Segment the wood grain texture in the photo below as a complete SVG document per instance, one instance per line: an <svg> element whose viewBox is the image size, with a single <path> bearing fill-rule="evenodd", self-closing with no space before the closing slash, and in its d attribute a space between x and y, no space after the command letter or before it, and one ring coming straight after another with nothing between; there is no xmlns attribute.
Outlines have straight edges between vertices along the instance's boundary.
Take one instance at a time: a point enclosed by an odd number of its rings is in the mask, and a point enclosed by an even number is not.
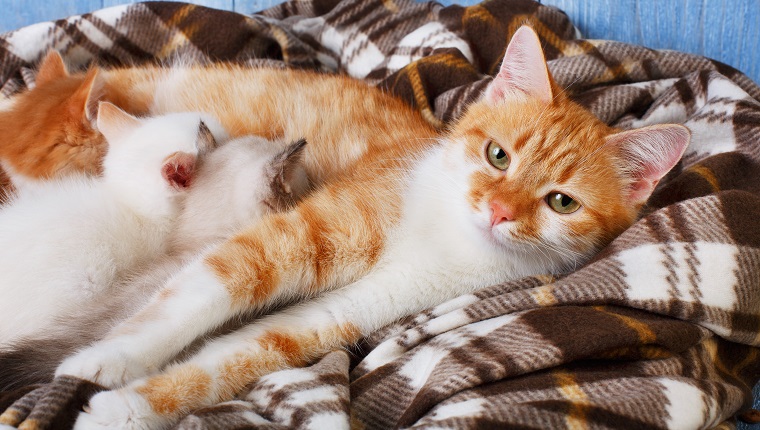
<svg viewBox="0 0 760 430"><path fill-rule="evenodd" d="M0 32L11 30L23 26L43 21L54 20L88 12L102 7L102 0L84 0L52 2L44 0L0 0Z"/></svg>
<svg viewBox="0 0 760 430"><path fill-rule="evenodd" d="M187 3L192 3L214 8L221 9L229 10L233 10L234 4L234 0L201 0L197 1L184 1ZM140 1L134 0L101 0L103 7L107 7L126 4L136 3ZM178 0L163 0L166 1L180 1Z"/></svg>
<svg viewBox="0 0 760 430"><path fill-rule="evenodd" d="M565 11L586 38L617 40L658 49L672 49L706 56L726 63L746 73L756 81L760 81L760 1L750 0L676 0L667 1L653 0L541 0L543 4L555 6Z"/></svg>
<svg viewBox="0 0 760 430"><path fill-rule="evenodd" d="M234 0L234 9L236 12L249 14L253 13L269 8L282 2L279 0Z"/></svg>

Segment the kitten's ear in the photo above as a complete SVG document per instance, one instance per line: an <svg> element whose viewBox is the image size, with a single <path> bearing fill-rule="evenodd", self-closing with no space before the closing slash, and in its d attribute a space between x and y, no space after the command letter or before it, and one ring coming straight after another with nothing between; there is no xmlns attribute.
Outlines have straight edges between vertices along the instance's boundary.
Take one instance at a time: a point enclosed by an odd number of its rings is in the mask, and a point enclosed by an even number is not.
<svg viewBox="0 0 760 430"><path fill-rule="evenodd" d="M61 78L67 77L68 75L65 65L61 56L57 51L51 49L42 61L39 66L37 74L35 77L35 86L43 85Z"/></svg>
<svg viewBox="0 0 760 430"><path fill-rule="evenodd" d="M484 95L485 100L492 104L498 103L516 93L530 96L548 104L553 100L552 81L546 63L539 37L531 27L522 26L514 34L508 46L499 72L486 89Z"/></svg>
<svg viewBox="0 0 760 430"><path fill-rule="evenodd" d="M88 71L84 78L82 83L75 92L69 99L69 107L73 114L77 116L81 115L84 120L89 122L94 125L99 112L99 104L103 96L104 88L103 81L97 69L93 68Z"/></svg>
<svg viewBox="0 0 760 430"><path fill-rule="evenodd" d="M656 125L617 133L607 137L607 145L614 149L627 165L628 171L632 181L628 191L628 198L633 204L643 205L652 193L659 180L667 174L680 160L690 141L690 130L684 126L676 124L668 124L666 125Z"/></svg>
<svg viewBox="0 0 760 430"><path fill-rule="evenodd" d="M139 126L140 120L122 110L115 105L109 102L100 102L97 115L97 128L105 137L107 141L111 144Z"/></svg>
<svg viewBox="0 0 760 430"><path fill-rule="evenodd" d="M199 124L197 137L196 140L196 147L198 148L199 154L203 154L214 149L218 146L217 142L213 134L204 121L201 120Z"/></svg>
<svg viewBox="0 0 760 430"><path fill-rule="evenodd" d="M272 191L276 198L274 200L278 202L287 202L292 201L299 194L308 188L307 180L303 164L303 156L306 143L306 139L301 139L292 143L276 156L272 160L269 171L274 173L271 181Z"/></svg>
<svg viewBox="0 0 760 430"><path fill-rule="evenodd" d="M176 189L185 189L189 187L194 176L196 164L196 155L179 151L174 153L165 159L162 166L162 175L169 185Z"/></svg>

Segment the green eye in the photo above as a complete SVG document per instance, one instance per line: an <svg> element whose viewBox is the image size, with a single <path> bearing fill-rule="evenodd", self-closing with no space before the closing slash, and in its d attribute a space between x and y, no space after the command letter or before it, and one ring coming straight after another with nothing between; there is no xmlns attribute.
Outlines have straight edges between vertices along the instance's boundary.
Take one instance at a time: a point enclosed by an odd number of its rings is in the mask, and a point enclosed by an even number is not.
<svg viewBox="0 0 760 430"><path fill-rule="evenodd" d="M572 213L576 211L580 208L580 203L579 203L570 197L564 194L555 192L551 193L546 197L548 205L556 212L562 214L568 214Z"/></svg>
<svg viewBox="0 0 760 430"><path fill-rule="evenodd" d="M487 148L487 157L489 162L495 167L500 170L504 171L509 167L510 161L509 157L505 151L497 144L491 140Z"/></svg>

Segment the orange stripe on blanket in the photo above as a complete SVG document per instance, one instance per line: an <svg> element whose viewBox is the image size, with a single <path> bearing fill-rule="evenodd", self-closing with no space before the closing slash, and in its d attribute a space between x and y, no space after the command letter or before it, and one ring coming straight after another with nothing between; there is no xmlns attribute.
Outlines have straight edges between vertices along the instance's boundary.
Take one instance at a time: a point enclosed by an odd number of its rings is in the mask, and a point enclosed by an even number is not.
<svg viewBox="0 0 760 430"><path fill-rule="evenodd" d="M588 428L588 424L586 420L586 408L587 397L572 374L561 370L552 372L559 387L558 388L564 399L568 401L569 408L565 419L568 429L584 429Z"/></svg>
<svg viewBox="0 0 760 430"><path fill-rule="evenodd" d="M25 418L26 414L24 414L20 411L12 407L5 410L0 417L0 425L7 425L13 427L17 426L21 421Z"/></svg>
<svg viewBox="0 0 760 430"><path fill-rule="evenodd" d="M692 172L698 175L708 182L713 192L717 192L720 191L720 186L719 182L717 178L712 171L712 170L707 167L698 165L689 168L688 171Z"/></svg>
<svg viewBox="0 0 760 430"><path fill-rule="evenodd" d="M547 285L533 289L531 295L538 305L545 307L556 305L558 301L553 292L553 285Z"/></svg>
<svg viewBox="0 0 760 430"><path fill-rule="evenodd" d="M27 419L18 426L18 430L42 430L46 428L46 426L38 420L36 419Z"/></svg>
<svg viewBox="0 0 760 430"><path fill-rule="evenodd" d="M596 306L595 309L611 316L613 316L619 319L628 327L636 332L641 344L650 344L655 342L657 338L656 334L651 329L647 324L630 317L611 312L602 306Z"/></svg>

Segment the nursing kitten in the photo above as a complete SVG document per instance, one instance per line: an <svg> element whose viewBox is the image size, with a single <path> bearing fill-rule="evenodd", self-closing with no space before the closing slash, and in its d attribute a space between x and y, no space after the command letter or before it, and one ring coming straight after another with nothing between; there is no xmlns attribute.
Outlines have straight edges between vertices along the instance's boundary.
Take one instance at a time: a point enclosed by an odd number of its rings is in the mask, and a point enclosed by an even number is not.
<svg viewBox="0 0 760 430"><path fill-rule="evenodd" d="M0 111L0 163L16 188L22 188L29 183L76 173L98 174L102 172L102 160L107 148L103 135L96 130L99 96L105 87L98 79L97 70L91 70L86 74L69 76L59 55L51 53L41 67L36 77L36 84L34 88L10 99L9 107ZM132 102L127 98L114 98L118 106L133 114L145 114L148 110L138 108L147 101L137 98ZM125 80L121 85L129 85L131 81Z"/></svg>
<svg viewBox="0 0 760 430"><path fill-rule="evenodd" d="M9 108L0 111L0 162L16 187L27 183L77 172L99 174L104 140L92 122L98 100L107 100L135 115L160 115L171 112L197 111L216 116L233 137L254 134L288 143L303 138L309 142L304 159L304 166L312 184L317 185L339 174L362 154L403 142L436 137L436 132L422 117L404 102L349 77L275 68L253 68L228 64L164 67L154 66L108 69L91 68L88 72L68 74L59 54L51 51L40 65L35 87L13 97Z"/></svg>
<svg viewBox="0 0 760 430"><path fill-rule="evenodd" d="M36 184L22 191L0 210L0 342L1 349L18 339L45 333L55 325L56 318L81 310L82 303L113 292L112 286L136 268L164 254L169 232L179 212L182 197L191 182L200 157L217 145L214 135L224 138L224 131L212 118L194 113L181 113L140 120L125 113L109 103L102 103L97 116L98 127L109 141L104 166L104 177L98 179L81 175Z"/></svg>
<svg viewBox="0 0 760 430"><path fill-rule="evenodd" d="M77 375L117 389L96 394L76 422L79 428L165 428L195 408L230 399L261 375L283 368L304 365L331 350L345 346L391 322L481 287L528 275L575 269L631 223L659 180L677 163L688 143L689 131L681 125L661 125L623 132L610 128L564 96L549 75L537 35L527 26L514 33L500 71L485 92L441 140L391 141L381 150L361 156L344 174L316 191L289 212L272 215L210 250L180 271L144 309L112 331L104 340L65 360L55 373ZM174 354L197 337L238 314L295 298L302 302L211 342L187 360L163 367Z"/></svg>
<svg viewBox="0 0 760 430"><path fill-rule="evenodd" d="M196 171L175 224L169 233L167 254L153 263L146 264L147 269L117 282L108 288L108 294L98 294L79 301L74 312L58 315L53 324L38 332L0 348L0 391L51 380L56 368L64 358L77 350L103 337L112 326L131 315L143 305L157 289L187 261L206 247L225 239L247 224L251 224L270 213L287 210L309 190L301 164L301 156L306 142L301 140L291 144L281 151L276 143L259 137L249 136L233 140L206 155ZM66 224L59 224L59 228L66 228Z"/></svg>

